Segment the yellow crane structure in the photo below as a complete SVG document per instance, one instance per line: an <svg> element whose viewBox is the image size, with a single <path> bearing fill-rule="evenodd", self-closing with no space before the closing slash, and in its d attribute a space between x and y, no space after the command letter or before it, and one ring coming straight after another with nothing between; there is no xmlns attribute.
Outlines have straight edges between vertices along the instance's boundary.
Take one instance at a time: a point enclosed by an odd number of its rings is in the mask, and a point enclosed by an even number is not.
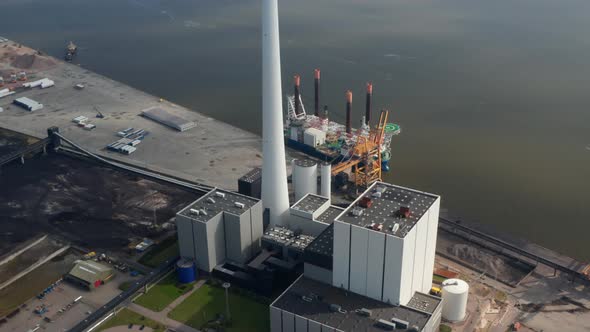
<svg viewBox="0 0 590 332"><path fill-rule="evenodd" d="M350 174L354 176L354 182L357 188L360 187L366 188L371 184L382 179L382 161L381 157L382 153L382 146L385 128L387 123L389 111L382 110L380 116L379 121L370 131L368 136L357 135L357 140L351 151L351 158L345 161L340 162L332 167L332 175L336 175L341 172L350 170Z"/></svg>

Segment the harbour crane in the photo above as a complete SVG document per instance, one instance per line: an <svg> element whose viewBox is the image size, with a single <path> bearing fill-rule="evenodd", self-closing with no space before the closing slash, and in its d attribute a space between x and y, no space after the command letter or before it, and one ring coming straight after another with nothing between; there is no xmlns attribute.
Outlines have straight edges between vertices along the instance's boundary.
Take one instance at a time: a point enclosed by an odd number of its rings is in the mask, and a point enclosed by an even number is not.
<svg viewBox="0 0 590 332"><path fill-rule="evenodd" d="M368 136L357 135L358 138L350 153L350 158L337 164L332 167L332 175L334 176L342 172L349 172L354 175L354 182L357 187L367 187L374 182L382 180L382 148L384 133L388 118L389 111L382 110L380 116L379 121L370 131Z"/></svg>

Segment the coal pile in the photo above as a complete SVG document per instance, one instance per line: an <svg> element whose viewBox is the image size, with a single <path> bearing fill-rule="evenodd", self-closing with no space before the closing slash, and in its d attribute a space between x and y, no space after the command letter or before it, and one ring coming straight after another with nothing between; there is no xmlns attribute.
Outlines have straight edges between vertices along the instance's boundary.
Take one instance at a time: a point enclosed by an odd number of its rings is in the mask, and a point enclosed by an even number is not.
<svg viewBox="0 0 590 332"><path fill-rule="evenodd" d="M81 246L99 249L119 249L127 245L131 238L155 236L163 232L161 225L170 221L180 209L198 198L198 195L175 186L159 183L93 163L56 154L49 155L30 160L23 165L15 164L5 168L0 177L0 254L10 249L13 244L24 241L40 233L54 234Z"/></svg>
<svg viewBox="0 0 590 332"><path fill-rule="evenodd" d="M37 139L15 132L2 128L0 128L0 157L16 152L28 145L29 145L38 141Z"/></svg>

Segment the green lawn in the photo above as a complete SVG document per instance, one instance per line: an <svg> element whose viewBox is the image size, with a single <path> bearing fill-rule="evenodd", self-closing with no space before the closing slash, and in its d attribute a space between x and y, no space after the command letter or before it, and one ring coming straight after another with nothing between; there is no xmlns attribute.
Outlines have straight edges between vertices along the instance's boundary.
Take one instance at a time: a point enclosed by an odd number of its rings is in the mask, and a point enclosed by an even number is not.
<svg viewBox="0 0 590 332"><path fill-rule="evenodd" d="M439 331L442 332L452 332L452 328L451 327L447 325L441 324L439 328Z"/></svg>
<svg viewBox="0 0 590 332"><path fill-rule="evenodd" d="M173 319L195 328L200 329L209 321L216 318L216 314L225 314L225 297L224 290L218 287L205 284L192 294L183 302L170 312L169 317ZM270 330L269 315L269 309L268 304L257 302L248 297L230 292L229 299L232 325L225 331L232 332L266 332Z"/></svg>
<svg viewBox="0 0 590 332"><path fill-rule="evenodd" d="M146 266L155 268L161 264L168 259L173 257L178 256L179 252L178 242L176 236L172 236L162 241L153 247L145 254L140 258L138 262Z"/></svg>
<svg viewBox="0 0 590 332"><path fill-rule="evenodd" d="M193 288L193 284L179 285L177 280L176 273L173 272L149 289L147 293L139 297L135 302L140 305L154 311L161 311L178 297L188 292Z"/></svg>
<svg viewBox="0 0 590 332"><path fill-rule="evenodd" d="M437 275L433 275L433 279L434 283L436 283L441 284L444 280L448 279L447 278Z"/></svg>
<svg viewBox="0 0 590 332"><path fill-rule="evenodd" d="M112 327L119 326L127 326L131 323L137 326L145 325L154 329L154 332L164 332L165 328L164 325L145 317L138 314L128 309L123 309L103 324L100 327L98 331L102 331Z"/></svg>

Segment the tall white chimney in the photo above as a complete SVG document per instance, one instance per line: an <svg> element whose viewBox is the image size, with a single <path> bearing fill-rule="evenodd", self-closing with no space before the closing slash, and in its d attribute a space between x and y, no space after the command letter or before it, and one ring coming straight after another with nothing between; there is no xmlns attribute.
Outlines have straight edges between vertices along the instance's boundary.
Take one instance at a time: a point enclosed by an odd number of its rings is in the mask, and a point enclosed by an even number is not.
<svg viewBox="0 0 590 332"><path fill-rule="evenodd" d="M263 206L269 209L270 225L282 225L289 208L286 164L283 133L283 120L280 51L278 11L278 0L262 0L262 84L263 130L262 134L263 144L262 189Z"/></svg>

